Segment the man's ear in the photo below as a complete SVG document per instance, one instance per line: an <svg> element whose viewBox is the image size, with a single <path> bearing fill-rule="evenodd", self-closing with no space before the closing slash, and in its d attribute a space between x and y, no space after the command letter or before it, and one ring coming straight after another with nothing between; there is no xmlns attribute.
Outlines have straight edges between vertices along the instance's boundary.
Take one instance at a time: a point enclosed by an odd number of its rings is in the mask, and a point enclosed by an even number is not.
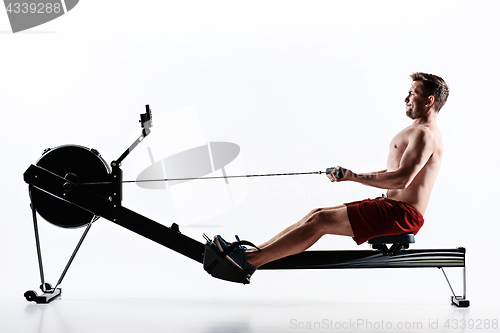
<svg viewBox="0 0 500 333"><path fill-rule="evenodd" d="M433 107L435 103L435 99L434 95L430 95L428 98L426 105L427 106L430 108L432 108Z"/></svg>

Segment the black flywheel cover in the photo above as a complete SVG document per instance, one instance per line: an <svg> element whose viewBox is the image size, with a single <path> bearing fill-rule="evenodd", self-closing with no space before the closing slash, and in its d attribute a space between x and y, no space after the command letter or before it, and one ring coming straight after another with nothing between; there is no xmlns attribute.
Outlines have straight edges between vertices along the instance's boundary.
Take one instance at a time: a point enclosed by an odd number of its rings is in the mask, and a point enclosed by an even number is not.
<svg viewBox="0 0 500 333"><path fill-rule="evenodd" d="M62 177L70 174L73 182L80 183L94 183L94 184L84 185L90 190L108 198L111 194L110 184L95 184L109 181L110 168L97 151L92 149L76 145L64 145L52 149L46 150L36 163L36 165ZM76 228L86 225L91 222L94 214L82 208L53 196L35 187L30 186L32 199L32 203L39 215L52 224L65 228Z"/></svg>

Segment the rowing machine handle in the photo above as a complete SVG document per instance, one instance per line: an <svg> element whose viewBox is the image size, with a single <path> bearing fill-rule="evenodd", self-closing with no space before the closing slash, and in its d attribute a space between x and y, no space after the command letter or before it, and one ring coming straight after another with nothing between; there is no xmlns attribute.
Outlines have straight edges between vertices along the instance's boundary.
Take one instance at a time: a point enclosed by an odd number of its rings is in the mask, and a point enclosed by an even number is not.
<svg viewBox="0 0 500 333"><path fill-rule="evenodd" d="M335 171L335 177L338 179L340 179L344 177L345 175L343 170L341 169L339 169ZM331 174L333 172L334 168L327 168L326 170L326 174Z"/></svg>

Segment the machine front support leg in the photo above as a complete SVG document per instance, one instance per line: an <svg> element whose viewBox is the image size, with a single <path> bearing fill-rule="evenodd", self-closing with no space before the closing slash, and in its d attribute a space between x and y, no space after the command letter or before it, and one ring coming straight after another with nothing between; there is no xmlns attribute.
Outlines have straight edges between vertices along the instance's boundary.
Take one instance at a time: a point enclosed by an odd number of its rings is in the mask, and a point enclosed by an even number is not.
<svg viewBox="0 0 500 333"><path fill-rule="evenodd" d="M35 238L39 268L41 283L41 288L44 293L45 291L45 282L43 264L39 236L37 219L36 214L36 210L31 199L31 191L29 192L30 196L30 206L32 210L33 223L34 225Z"/></svg>
<svg viewBox="0 0 500 333"><path fill-rule="evenodd" d="M45 282L44 272L43 265L39 233L35 207L31 198L31 190L30 192L30 204L32 211L33 220L37 253L40 275L41 283L40 288L43 294L39 296L35 291L31 290L27 291L24 295L28 301L33 301L37 303L48 303L56 298L61 295L61 288L53 288L50 284Z"/></svg>
<svg viewBox="0 0 500 333"><path fill-rule="evenodd" d="M98 216L94 216L92 220L88 225L78 243L70 258L61 275L57 283L55 288L57 288L62 282L66 274L76 255L80 248L80 247L89 231L93 223L94 222L99 218Z"/></svg>
<svg viewBox="0 0 500 333"><path fill-rule="evenodd" d="M48 303L60 296L62 292L61 288L57 288L62 282L85 238L93 222L95 222L99 217L95 215L88 225L73 252L60 277L55 287L52 287L50 283L46 283L45 281L40 241L36 213L36 209L31 201L31 206L33 215L33 219L37 252L41 282L40 288L43 294L39 296L36 291L30 290L24 293L26 300L44 304Z"/></svg>

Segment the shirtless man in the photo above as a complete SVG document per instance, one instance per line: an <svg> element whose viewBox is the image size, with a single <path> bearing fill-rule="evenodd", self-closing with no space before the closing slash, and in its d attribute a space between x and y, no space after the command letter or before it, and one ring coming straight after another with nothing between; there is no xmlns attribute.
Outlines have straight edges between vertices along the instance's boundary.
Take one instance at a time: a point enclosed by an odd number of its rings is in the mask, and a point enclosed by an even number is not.
<svg viewBox="0 0 500 333"><path fill-rule="evenodd" d="M326 175L331 182L351 181L387 190L386 196L380 198L363 200L329 208L321 208L313 210L302 219L255 249L246 249L242 246L238 246L225 257L250 277L257 267L274 260L301 252L310 247L325 234L351 236L358 245L374 237L407 233L417 233L424 221L422 216L426 210L434 183L440 167L443 151L442 137L437 126L437 115L447 100L449 91L445 81L438 76L422 73L415 73L410 76L412 83L405 101L406 105L406 115L413 120L413 124L404 129L391 140L387 164L387 169L379 172L358 174L348 169L336 167L344 171L345 177L338 179L334 173ZM221 253L229 244L217 235L214 240Z"/></svg>

